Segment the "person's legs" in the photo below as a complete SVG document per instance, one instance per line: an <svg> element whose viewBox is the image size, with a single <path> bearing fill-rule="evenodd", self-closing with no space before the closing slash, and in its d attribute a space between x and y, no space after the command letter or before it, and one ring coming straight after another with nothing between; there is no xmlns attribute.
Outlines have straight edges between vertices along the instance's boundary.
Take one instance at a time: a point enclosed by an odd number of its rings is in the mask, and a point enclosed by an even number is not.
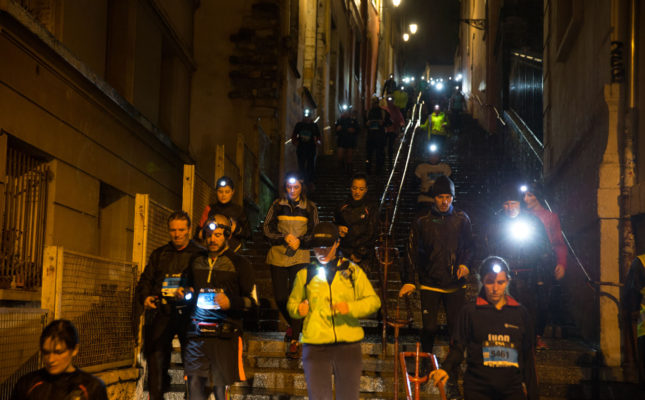
<svg viewBox="0 0 645 400"><path fill-rule="evenodd" d="M213 393L215 397L215 400L227 400L227 395L226 397L227 390L227 386L214 386L213 389Z"/></svg>
<svg viewBox="0 0 645 400"><path fill-rule="evenodd" d="M172 339L174 335L171 325L167 326L162 322L156 321L161 323L156 324L152 323L154 329L164 330L162 334L155 338L154 343L151 335L146 339L150 342L146 345L147 351L145 355L147 360L148 376L148 383L150 400L163 400L163 393L167 390L170 380L167 372L169 368L170 356L172 348ZM152 329L149 329L148 332L152 333Z"/></svg>
<svg viewBox="0 0 645 400"><path fill-rule="evenodd" d="M315 178L315 165L316 149L315 145L311 145L307 150L306 163L306 183L312 183Z"/></svg>
<svg viewBox="0 0 645 400"><path fill-rule="evenodd" d="M188 375L188 386L189 396L190 400L206 400L209 398L210 392L209 388L207 387L208 383L208 379L207 377L192 375Z"/></svg>
<svg viewBox="0 0 645 400"><path fill-rule="evenodd" d="M465 302L465 289L460 289L453 293L444 294L443 298L446 310L447 323L448 329L448 334L450 342L450 348L453 349L453 344L452 337L459 314ZM451 371L447 371L450 377L446 386L448 398L455 398L459 397L458 381L460 369L459 364Z"/></svg>
<svg viewBox="0 0 645 400"><path fill-rule="evenodd" d="M526 307L530 318L535 328L537 312L536 307L535 295L536 289L532 275L530 272L521 272L516 274L510 282L510 294L521 304Z"/></svg>
<svg viewBox="0 0 645 400"><path fill-rule="evenodd" d="M349 175L353 174L352 173L353 167L353 156L354 148L350 147L345 149L345 172Z"/></svg>
<svg viewBox="0 0 645 400"><path fill-rule="evenodd" d="M306 175L307 157L305 147L305 146L301 144L297 146L296 150L298 165L298 169L299 171L303 176Z"/></svg>
<svg viewBox="0 0 645 400"><path fill-rule="evenodd" d="M271 274L274 296L278 309L285 320L291 327L292 321L286 307L287 301L291 290L290 271L289 267L281 267L273 265L270 265Z"/></svg>
<svg viewBox="0 0 645 400"><path fill-rule="evenodd" d="M427 290L421 290L420 292L422 313L422 325L423 325L420 337L423 352L433 353L433 348L435 337L438 331L437 317L438 313L439 303L441 295L440 293Z"/></svg>
<svg viewBox="0 0 645 400"><path fill-rule="evenodd" d="M334 375L336 400L358 400L360 391L360 379L362 372L362 357L360 343L352 343L354 344L341 345L330 347L332 359L332 364Z"/></svg>
<svg viewBox="0 0 645 400"><path fill-rule="evenodd" d="M316 346L304 344L303 349L302 362L307 386L308 396L310 400L332 400L333 396L332 389L332 363L329 357L329 353L328 346Z"/></svg>
<svg viewBox="0 0 645 400"><path fill-rule="evenodd" d="M536 306L537 317L536 324L536 333L538 336L542 336L548 321L549 304L551 288L551 279L546 278L542 283L537 285Z"/></svg>

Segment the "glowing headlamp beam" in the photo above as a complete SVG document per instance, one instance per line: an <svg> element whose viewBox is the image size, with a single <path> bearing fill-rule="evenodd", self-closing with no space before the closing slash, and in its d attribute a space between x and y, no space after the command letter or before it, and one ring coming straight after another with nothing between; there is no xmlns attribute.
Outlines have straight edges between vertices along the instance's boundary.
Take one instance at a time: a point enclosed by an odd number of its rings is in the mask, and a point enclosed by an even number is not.
<svg viewBox="0 0 645 400"><path fill-rule="evenodd" d="M529 239L532 234L532 226L527 223L523 221L517 221L512 223L510 227L510 231L512 238L519 241L523 241Z"/></svg>

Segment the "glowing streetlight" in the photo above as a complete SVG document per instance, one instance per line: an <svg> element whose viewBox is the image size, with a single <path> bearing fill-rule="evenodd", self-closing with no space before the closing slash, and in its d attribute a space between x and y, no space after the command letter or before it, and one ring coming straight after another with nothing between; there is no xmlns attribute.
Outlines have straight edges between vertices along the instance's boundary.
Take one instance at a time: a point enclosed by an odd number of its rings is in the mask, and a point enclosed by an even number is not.
<svg viewBox="0 0 645 400"><path fill-rule="evenodd" d="M410 33L414 35L417 32L418 26L416 23L411 23L409 26Z"/></svg>
<svg viewBox="0 0 645 400"><path fill-rule="evenodd" d="M408 33L404 33L403 35L403 39L406 43L408 41L410 36L409 35Z"/></svg>
<svg viewBox="0 0 645 400"><path fill-rule="evenodd" d="M402 0L392 0L392 5L393 3L394 7L398 7L400 5L401 1Z"/></svg>

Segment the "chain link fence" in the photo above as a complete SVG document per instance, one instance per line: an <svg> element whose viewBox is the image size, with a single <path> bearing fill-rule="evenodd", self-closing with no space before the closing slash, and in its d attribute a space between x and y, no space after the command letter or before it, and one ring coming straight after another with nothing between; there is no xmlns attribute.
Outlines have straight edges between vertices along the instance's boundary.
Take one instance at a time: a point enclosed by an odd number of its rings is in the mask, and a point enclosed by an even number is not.
<svg viewBox="0 0 645 400"><path fill-rule="evenodd" d="M19 378L25 374L37 370L40 366L39 337L45 325L47 315L46 310L26 308L0 308L0 400L7 400L11 398L12 389Z"/></svg>
<svg viewBox="0 0 645 400"><path fill-rule="evenodd" d="M98 370L131 365L134 358L133 310L132 305L137 276L137 267L135 263L107 259L64 250L60 317L71 320L78 329L80 336L80 349L75 364L88 370Z"/></svg>

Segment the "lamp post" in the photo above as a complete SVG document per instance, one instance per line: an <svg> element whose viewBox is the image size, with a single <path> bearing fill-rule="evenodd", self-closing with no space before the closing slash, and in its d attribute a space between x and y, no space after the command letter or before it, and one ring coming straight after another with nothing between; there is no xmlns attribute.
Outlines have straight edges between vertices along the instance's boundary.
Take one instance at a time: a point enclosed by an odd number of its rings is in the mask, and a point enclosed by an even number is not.
<svg viewBox="0 0 645 400"><path fill-rule="evenodd" d="M418 25L415 23L411 23L410 25L409 23L409 28L410 32L412 35L416 34L416 33L418 29Z"/></svg>

